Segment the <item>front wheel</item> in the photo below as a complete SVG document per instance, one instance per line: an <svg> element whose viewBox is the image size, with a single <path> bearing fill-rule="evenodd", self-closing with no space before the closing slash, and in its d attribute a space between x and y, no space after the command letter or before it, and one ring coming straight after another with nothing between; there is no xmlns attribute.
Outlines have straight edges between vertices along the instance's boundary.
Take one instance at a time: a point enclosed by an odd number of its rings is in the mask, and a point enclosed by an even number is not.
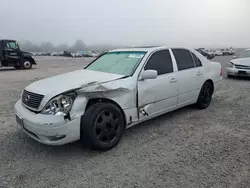
<svg viewBox="0 0 250 188"><path fill-rule="evenodd" d="M31 69L32 67L32 62L28 60L25 60L23 66L24 69Z"/></svg>
<svg viewBox="0 0 250 188"><path fill-rule="evenodd" d="M96 149L108 150L116 146L122 137L125 130L125 122L124 117L120 109L116 105L109 103L97 103L88 108L82 118L81 123L81 143L86 144L91 148Z"/></svg>
<svg viewBox="0 0 250 188"><path fill-rule="evenodd" d="M209 82L205 82L202 87L200 93L196 104L197 108L201 109L205 109L206 108L210 105L212 98L213 91L213 87L211 83Z"/></svg>

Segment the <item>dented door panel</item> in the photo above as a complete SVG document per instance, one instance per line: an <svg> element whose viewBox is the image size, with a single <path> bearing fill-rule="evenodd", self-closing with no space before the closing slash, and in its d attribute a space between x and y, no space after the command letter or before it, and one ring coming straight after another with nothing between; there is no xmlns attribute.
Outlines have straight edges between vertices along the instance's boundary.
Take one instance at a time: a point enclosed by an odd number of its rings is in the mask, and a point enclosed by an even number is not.
<svg viewBox="0 0 250 188"><path fill-rule="evenodd" d="M172 74L167 74L158 76L156 79L148 80L138 81L138 97L139 115L139 119L143 119L148 116L152 116L158 113L166 112L176 108L177 103L178 81L173 82L173 78L177 77L176 76L176 73L170 73Z"/></svg>

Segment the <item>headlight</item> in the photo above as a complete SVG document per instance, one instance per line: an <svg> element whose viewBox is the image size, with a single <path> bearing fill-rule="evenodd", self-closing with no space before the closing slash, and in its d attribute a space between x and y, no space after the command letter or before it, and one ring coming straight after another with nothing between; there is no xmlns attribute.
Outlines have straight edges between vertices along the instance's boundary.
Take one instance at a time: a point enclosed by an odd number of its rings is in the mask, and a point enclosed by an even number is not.
<svg viewBox="0 0 250 188"><path fill-rule="evenodd" d="M235 65L231 62L229 62L228 65L228 67L233 68L234 66Z"/></svg>
<svg viewBox="0 0 250 188"><path fill-rule="evenodd" d="M71 93L62 94L52 99L46 104L41 113L43 114L58 115L64 115L64 116L68 114L72 107L74 101L76 97L76 93L74 92L69 92Z"/></svg>

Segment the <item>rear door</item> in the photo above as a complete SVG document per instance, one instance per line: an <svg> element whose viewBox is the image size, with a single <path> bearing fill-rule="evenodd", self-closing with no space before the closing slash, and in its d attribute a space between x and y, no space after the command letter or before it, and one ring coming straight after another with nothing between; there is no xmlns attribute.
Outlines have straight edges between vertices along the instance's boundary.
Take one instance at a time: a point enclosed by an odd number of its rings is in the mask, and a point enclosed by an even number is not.
<svg viewBox="0 0 250 188"><path fill-rule="evenodd" d="M197 101L199 93L203 83L204 83L204 67L203 67L201 62L197 56L193 53L186 49L172 49L173 55L174 55L178 70L177 78L179 83L178 98L177 107L181 107L190 104L194 103Z"/></svg>
<svg viewBox="0 0 250 188"><path fill-rule="evenodd" d="M140 120L149 117L147 116L152 116L166 112L176 108L177 103L177 99L178 83L176 76L176 68L174 68L170 52L167 48L166 50L162 50L154 52L149 59L145 65L144 70L155 70L159 73L156 79L138 80L138 103L140 114L139 116Z"/></svg>

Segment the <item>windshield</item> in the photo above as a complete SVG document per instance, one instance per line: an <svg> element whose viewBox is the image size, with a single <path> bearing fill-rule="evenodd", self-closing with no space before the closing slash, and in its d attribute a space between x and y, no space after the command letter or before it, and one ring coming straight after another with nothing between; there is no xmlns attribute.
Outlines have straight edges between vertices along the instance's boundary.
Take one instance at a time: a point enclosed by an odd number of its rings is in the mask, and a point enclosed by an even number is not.
<svg viewBox="0 0 250 188"><path fill-rule="evenodd" d="M141 60L147 52L131 51L121 51L119 52L108 52L96 60L88 66L85 69L98 71L103 72L118 74L124 75L127 76L131 76L134 72Z"/></svg>
<svg viewBox="0 0 250 188"><path fill-rule="evenodd" d="M250 50L246 50L248 51L245 51L238 57L243 58L250 58Z"/></svg>

